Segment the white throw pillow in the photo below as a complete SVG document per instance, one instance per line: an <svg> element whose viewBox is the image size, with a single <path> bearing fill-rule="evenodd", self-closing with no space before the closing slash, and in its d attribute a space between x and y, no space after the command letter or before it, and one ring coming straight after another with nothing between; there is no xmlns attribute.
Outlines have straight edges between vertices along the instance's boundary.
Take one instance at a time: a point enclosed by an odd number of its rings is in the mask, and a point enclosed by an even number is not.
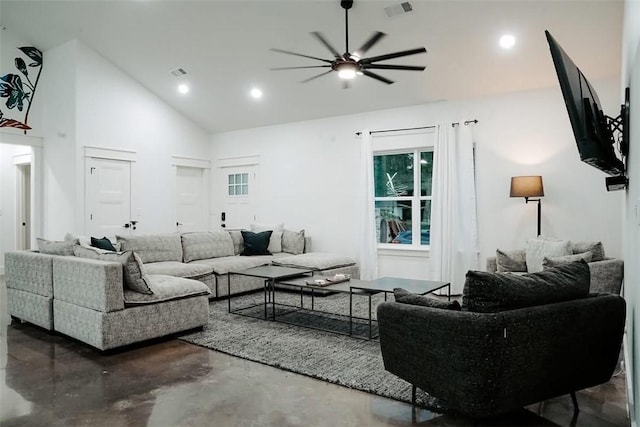
<svg viewBox="0 0 640 427"><path fill-rule="evenodd" d="M267 231L271 230L273 232L270 238L269 246L268 247L268 251L272 253L277 253L282 252L282 237L284 229L284 223L274 224L259 224L255 223L250 225L250 231L255 232L260 232Z"/></svg>
<svg viewBox="0 0 640 427"><path fill-rule="evenodd" d="M530 273L539 272L543 270L543 262L544 258L553 258L572 254L570 245L570 241L562 240L538 239L529 239L526 248L526 257L527 271Z"/></svg>

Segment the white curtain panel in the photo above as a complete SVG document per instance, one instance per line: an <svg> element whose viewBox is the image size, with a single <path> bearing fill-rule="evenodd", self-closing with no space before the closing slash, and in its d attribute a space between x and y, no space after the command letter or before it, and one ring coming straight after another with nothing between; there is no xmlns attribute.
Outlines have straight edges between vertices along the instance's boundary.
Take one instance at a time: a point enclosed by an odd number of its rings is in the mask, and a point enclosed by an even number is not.
<svg viewBox="0 0 640 427"><path fill-rule="evenodd" d="M361 181L362 209L361 215L360 239L360 275L362 280L372 280L378 278L378 266L375 217L374 197L373 154L371 137L369 130L363 130L361 144L361 165L362 177Z"/></svg>
<svg viewBox="0 0 640 427"><path fill-rule="evenodd" d="M466 272L471 269L477 270L479 265L479 256L477 232L476 195L472 130L470 126L464 126L460 120L459 125L452 126L452 123L444 123L437 126L437 135L435 145L433 177L430 249L430 261L434 280L450 282L452 294L462 294Z"/></svg>

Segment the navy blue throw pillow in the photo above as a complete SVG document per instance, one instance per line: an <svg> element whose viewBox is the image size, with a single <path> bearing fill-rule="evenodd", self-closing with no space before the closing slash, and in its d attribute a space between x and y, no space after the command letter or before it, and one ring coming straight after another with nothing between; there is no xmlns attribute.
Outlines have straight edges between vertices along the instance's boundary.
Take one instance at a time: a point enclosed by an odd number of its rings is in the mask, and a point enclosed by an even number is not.
<svg viewBox="0 0 640 427"><path fill-rule="evenodd" d="M116 252L116 249L108 238L106 237L100 238L102 239L91 237L91 246L94 247L105 250Z"/></svg>
<svg viewBox="0 0 640 427"><path fill-rule="evenodd" d="M241 232L244 242L244 251L240 254L245 256L262 255L271 255L267 248L268 248L271 236L273 232L272 230L265 231L257 233L242 230Z"/></svg>

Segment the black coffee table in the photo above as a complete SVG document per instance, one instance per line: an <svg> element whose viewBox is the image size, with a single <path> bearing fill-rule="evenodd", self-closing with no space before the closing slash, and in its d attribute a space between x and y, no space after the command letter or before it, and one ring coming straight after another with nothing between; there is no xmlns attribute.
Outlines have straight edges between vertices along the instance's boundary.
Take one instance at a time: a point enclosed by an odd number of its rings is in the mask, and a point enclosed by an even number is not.
<svg viewBox="0 0 640 427"><path fill-rule="evenodd" d="M372 305L372 296L383 292L386 302L388 293L393 293L394 288L403 288L412 293L423 295L447 288L447 296L450 301L450 283L444 282L385 277L370 281L355 279L339 283L327 285L315 285L313 279L317 277L304 276L306 277L294 277L276 280L274 284L297 288L300 293L300 309L306 310L303 304L303 292L311 293L311 311L315 311L314 306L314 297L316 291L343 293L349 293L349 331L347 335L353 336L353 319L364 320L368 322L368 339L374 339L373 332ZM363 295L368 297L368 318L360 318L353 315L353 295ZM333 330L328 330L332 332L341 333ZM274 315L272 320L275 320L275 308Z"/></svg>
<svg viewBox="0 0 640 427"><path fill-rule="evenodd" d="M387 295L394 292L394 288L402 288L412 293L416 294L425 295L442 289L447 288L447 297L450 302L451 297L450 288L450 283L437 281L410 279L387 277L383 277L372 281L358 281L353 283L351 287L350 298L350 319L351 317L352 303L352 299L355 292L360 292L368 294L369 300L368 302L369 306L369 339L373 339L372 332L372 315L371 296L378 293L383 292L385 301L387 301ZM350 330L352 331L353 323L351 318L350 322Z"/></svg>
<svg viewBox="0 0 640 427"><path fill-rule="evenodd" d="M231 292L231 274L246 276L264 278L264 318L267 319L268 315L268 307L271 303L272 311L272 320L275 320L275 282L279 280L283 280L295 277L305 276L309 277L313 270L269 265L265 265L237 271L231 271L227 273L228 291L228 313L242 314L241 311L258 306L254 305L240 308L232 311L231 304L232 295Z"/></svg>

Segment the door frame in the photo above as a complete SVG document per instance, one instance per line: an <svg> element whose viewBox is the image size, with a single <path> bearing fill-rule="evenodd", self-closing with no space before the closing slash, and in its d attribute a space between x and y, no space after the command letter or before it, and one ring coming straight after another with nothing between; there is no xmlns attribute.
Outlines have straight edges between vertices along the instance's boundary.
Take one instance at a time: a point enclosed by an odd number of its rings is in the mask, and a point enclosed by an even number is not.
<svg viewBox="0 0 640 427"><path fill-rule="evenodd" d="M126 161L130 163L130 216L133 216L134 208L134 196L136 188L135 172L137 156L136 152L132 150L127 150L90 146L84 146L84 175L84 197L83 234L87 235L89 227L89 214L90 216L88 201L90 201L88 180L89 168L88 166L90 158L97 158L109 160Z"/></svg>
<svg viewBox="0 0 640 427"><path fill-rule="evenodd" d="M0 134L0 144L19 146L29 146L31 149L31 212L30 219L31 223L30 238L30 246L33 248L37 247L36 236L42 236L44 227L43 202L44 187L43 180L44 172L43 163L43 138L29 135L17 134L1 131ZM4 260L0 259L0 275L4 275ZM2 247L0 247L0 256L2 256Z"/></svg>
<svg viewBox="0 0 640 427"><path fill-rule="evenodd" d="M260 155L250 155L227 157L222 157L217 159L217 178L222 181L218 183L214 182L215 194L217 195L216 199L220 201L219 206L213 207L212 212L215 217L214 224L216 220L220 220L221 214L226 203L227 193L225 189L227 188L227 173L225 172L231 168L244 167L255 167L253 175L259 175ZM251 182L255 183L250 190L259 197L260 191L256 187L258 183L256 176ZM260 202L256 196L252 202L256 204L254 207L258 207Z"/></svg>
<svg viewBox="0 0 640 427"><path fill-rule="evenodd" d="M194 158L179 156L171 156L172 175L171 186L171 194L172 214L174 222L178 222L176 207L177 193L177 188L176 186L178 167L185 167L198 169L202 170L202 188L201 192L202 204L202 211L203 225L206 231L210 231L211 219L210 199L211 165L211 161L204 159Z"/></svg>
<svg viewBox="0 0 640 427"><path fill-rule="evenodd" d="M15 167L15 194L16 198L15 203L15 248L19 250L31 249L32 219L33 190L32 153L26 153L14 156L13 163ZM27 188L25 180L25 167L29 165L29 179L28 188L29 192L28 201L25 195ZM24 219L29 223L28 235L25 234L24 226L21 224ZM27 210L27 202L29 207Z"/></svg>

